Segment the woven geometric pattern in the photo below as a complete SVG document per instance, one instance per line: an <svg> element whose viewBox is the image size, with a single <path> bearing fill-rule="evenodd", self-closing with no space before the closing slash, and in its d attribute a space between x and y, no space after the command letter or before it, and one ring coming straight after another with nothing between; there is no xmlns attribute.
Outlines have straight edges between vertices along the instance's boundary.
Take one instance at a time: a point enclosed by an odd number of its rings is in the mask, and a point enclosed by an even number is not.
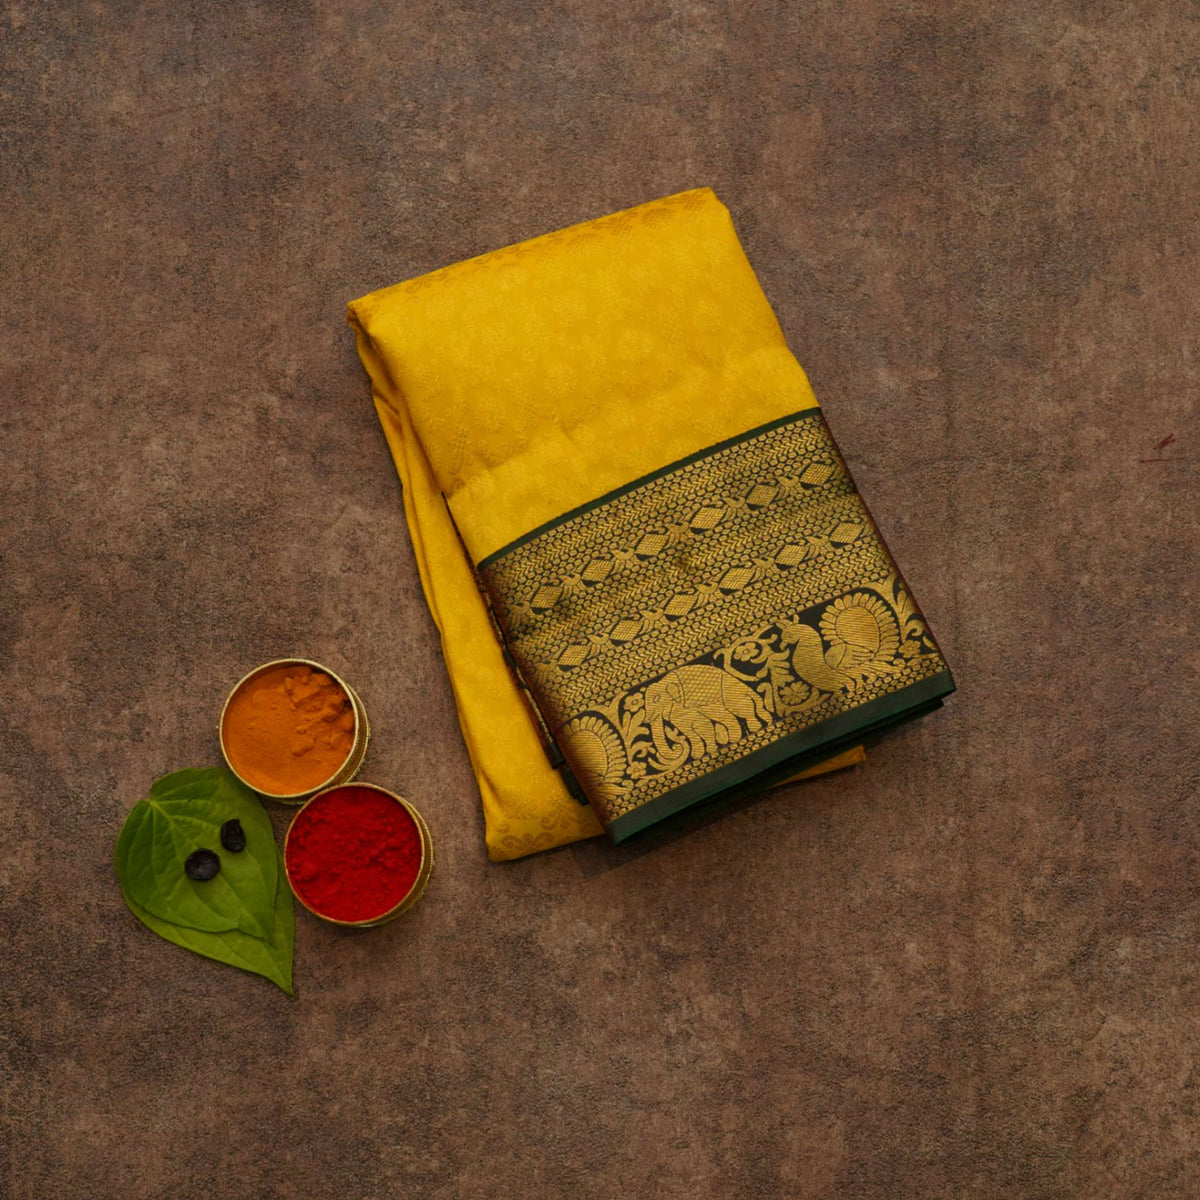
<svg viewBox="0 0 1200 1200"><path fill-rule="evenodd" d="M856 491L819 410L812 409L666 470L526 538L481 566L478 573L516 668L581 785L606 822L784 737L938 673L946 666Z"/></svg>

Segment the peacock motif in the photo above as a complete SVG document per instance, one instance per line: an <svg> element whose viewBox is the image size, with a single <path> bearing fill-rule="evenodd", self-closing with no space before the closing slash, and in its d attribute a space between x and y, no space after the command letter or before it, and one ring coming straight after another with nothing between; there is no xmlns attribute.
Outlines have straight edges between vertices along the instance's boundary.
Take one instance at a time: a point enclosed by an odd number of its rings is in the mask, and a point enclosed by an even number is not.
<svg viewBox="0 0 1200 1200"><path fill-rule="evenodd" d="M837 599L827 605L820 618L818 628L799 622L787 625L782 634L783 645L792 647L791 665L796 675L816 692L850 691L867 681L896 673L899 668L894 661L900 642L899 629L894 613L880 597L864 592L855 592Z"/></svg>
<svg viewBox="0 0 1200 1200"><path fill-rule="evenodd" d="M585 713L570 721L563 729L561 738L564 754L576 769L577 777L592 782L606 800L614 799L623 792L622 781L625 775L628 761L620 734L607 720L595 713Z"/></svg>

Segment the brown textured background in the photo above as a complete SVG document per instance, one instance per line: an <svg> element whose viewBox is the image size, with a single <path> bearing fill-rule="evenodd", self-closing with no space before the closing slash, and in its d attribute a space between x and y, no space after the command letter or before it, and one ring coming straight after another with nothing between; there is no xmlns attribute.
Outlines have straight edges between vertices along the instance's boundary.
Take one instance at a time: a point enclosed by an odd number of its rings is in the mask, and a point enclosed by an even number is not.
<svg viewBox="0 0 1200 1200"><path fill-rule="evenodd" d="M1200 29L1196 5L1105 3L512 3L14 3L0 17L2 555L0 817L3 1194L15 1198L729 1197L1002 1198L1193 1196L1200 1192L1198 685ZM864 768L779 795L634 855L590 845L499 868L485 862L475 793L402 521L400 495L343 317L348 298L459 258L696 184L711 184L732 209L743 240L856 474L954 666L961 688L943 712L884 740ZM351 937L297 917L297 998L156 940L120 904L109 859L121 818L159 772L216 761L215 718L230 682L260 660L298 650L343 669L365 698L376 732L365 776L411 792L432 821L441 857L428 900L392 928Z"/></svg>

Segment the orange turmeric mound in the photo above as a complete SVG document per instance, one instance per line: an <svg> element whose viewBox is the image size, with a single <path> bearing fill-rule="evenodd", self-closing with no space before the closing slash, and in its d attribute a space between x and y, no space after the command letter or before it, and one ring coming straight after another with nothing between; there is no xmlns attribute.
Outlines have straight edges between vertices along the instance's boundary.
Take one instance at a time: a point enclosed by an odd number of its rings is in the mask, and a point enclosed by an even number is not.
<svg viewBox="0 0 1200 1200"><path fill-rule="evenodd" d="M274 667L243 684L229 701L222 728L224 743L231 765L246 782L258 791L278 795L291 795L316 789L332 777L348 757L354 741L355 715L347 693L329 676L303 665Z"/></svg>

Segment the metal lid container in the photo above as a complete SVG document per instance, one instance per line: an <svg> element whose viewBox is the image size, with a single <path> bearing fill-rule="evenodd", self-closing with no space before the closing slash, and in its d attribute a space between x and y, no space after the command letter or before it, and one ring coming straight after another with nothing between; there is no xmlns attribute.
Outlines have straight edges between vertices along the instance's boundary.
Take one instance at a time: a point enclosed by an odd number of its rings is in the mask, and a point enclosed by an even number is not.
<svg viewBox="0 0 1200 1200"><path fill-rule="evenodd" d="M332 924L353 928L370 928L390 922L414 906L424 896L434 865L434 858L432 838L428 827L418 810L402 796L378 785L356 781L351 784L343 783L323 789L311 797L293 817L284 840L283 857L285 876L297 900L317 917ZM372 917L358 920L341 919L329 915L313 905L304 895L303 886L294 878L291 857L289 850L293 833L307 811L343 788L369 790L387 797L401 806L412 819L419 835L420 853L418 868L411 886L390 909Z"/></svg>
<svg viewBox="0 0 1200 1200"><path fill-rule="evenodd" d="M361 766L366 753L370 735L370 728L365 709L357 693L338 675L322 664L303 658L285 658L264 663L243 677L230 692L222 709L219 727L219 737L223 756L231 771L244 783L261 796L286 804L300 804L317 792L345 783L354 778ZM350 703L354 719L351 746L345 758L327 778L299 792L279 793L264 790L259 784L243 775L230 752L226 737L226 725L231 703L244 687L269 671L288 667L308 667L312 672L324 674L342 689Z"/></svg>

